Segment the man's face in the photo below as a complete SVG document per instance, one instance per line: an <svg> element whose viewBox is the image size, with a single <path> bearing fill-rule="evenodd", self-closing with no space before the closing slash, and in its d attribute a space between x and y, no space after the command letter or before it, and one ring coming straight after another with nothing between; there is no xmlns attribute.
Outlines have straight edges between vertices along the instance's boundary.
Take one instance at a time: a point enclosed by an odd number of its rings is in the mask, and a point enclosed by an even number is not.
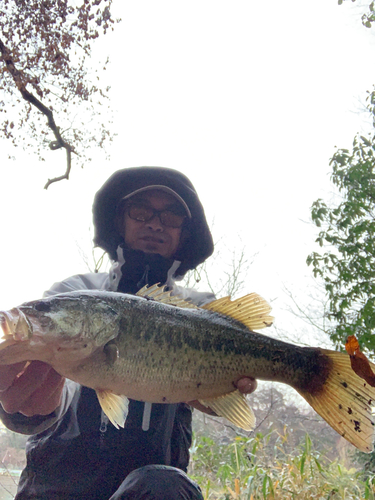
<svg viewBox="0 0 375 500"><path fill-rule="evenodd" d="M122 235L127 245L134 250L140 250L146 253L154 253L159 254L163 257L170 258L174 255L179 245L181 233L181 228L176 228L168 226L162 224L158 215L156 213L153 218L146 222L135 220L129 217L128 210L125 210L122 226ZM169 210L184 214L184 209L174 196L160 190L150 190L135 196L129 199L129 204L143 205L156 210Z"/></svg>

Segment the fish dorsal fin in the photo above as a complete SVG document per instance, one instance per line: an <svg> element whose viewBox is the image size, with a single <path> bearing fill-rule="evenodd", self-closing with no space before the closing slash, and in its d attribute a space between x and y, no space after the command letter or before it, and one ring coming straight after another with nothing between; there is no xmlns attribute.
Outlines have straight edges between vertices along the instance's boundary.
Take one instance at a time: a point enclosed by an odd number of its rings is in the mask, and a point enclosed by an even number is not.
<svg viewBox="0 0 375 500"><path fill-rule="evenodd" d="M261 329L273 325L274 317L270 316L271 306L261 297L257 293L252 293L241 298L231 301L231 297L226 297L213 301L201 307L230 317L242 323L251 330Z"/></svg>
<svg viewBox="0 0 375 500"><path fill-rule="evenodd" d="M237 426L245 430L250 431L254 429L256 420L252 410L243 394L238 389L228 394L212 399L199 400L203 405L210 408L219 416L224 417Z"/></svg>
<svg viewBox="0 0 375 500"><path fill-rule="evenodd" d="M167 286L160 286L158 283L149 287L148 285L145 286L136 293L137 296L143 297L147 299L151 299L156 301L162 303L183 308L193 308L197 309L198 307L191 302L183 299L177 295L173 296L170 291L166 291Z"/></svg>
<svg viewBox="0 0 375 500"><path fill-rule="evenodd" d="M97 390L96 393L101 407L103 411L111 422L117 429L120 427L124 427L126 418L128 413L128 406L129 402L127 397L122 395L117 395L109 390Z"/></svg>

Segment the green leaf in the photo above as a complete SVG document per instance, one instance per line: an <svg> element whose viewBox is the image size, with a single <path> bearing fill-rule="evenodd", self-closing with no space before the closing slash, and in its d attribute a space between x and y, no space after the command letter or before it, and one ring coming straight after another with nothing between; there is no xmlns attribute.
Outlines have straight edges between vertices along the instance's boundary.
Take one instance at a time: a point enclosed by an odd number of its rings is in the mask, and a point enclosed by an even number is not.
<svg viewBox="0 0 375 500"><path fill-rule="evenodd" d="M353 150L338 149L331 159L332 173L331 180L340 192L340 199L332 206L328 206L321 198L311 204L311 217L315 225L322 228L315 241L322 248L321 253L313 252L306 259L307 266L311 266L314 276L323 280L328 301L329 319L337 324L328 331L334 343L344 344L347 335L355 334L364 348L374 348L375 343L375 251L375 159L372 153L375 148L374 137L357 135L353 140ZM371 92L369 111L375 115L375 92Z"/></svg>
<svg viewBox="0 0 375 500"><path fill-rule="evenodd" d="M266 473L264 476L262 487L262 491L264 499L267 499L267 487L268 477Z"/></svg>

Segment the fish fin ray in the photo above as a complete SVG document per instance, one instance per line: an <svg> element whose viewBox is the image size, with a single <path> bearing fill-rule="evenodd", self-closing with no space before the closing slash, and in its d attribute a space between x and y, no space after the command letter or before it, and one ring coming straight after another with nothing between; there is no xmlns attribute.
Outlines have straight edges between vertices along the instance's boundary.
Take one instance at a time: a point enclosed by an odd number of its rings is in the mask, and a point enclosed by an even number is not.
<svg viewBox="0 0 375 500"><path fill-rule="evenodd" d="M361 451L369 454L373 449L373 441L375 425L372 409L375 404L375 389L358 376L351 368L350 357L345 353L321 349L322 353L329 357L332 363L330 371L321 391L315 394L311 394L306 391L295 388L299 393L326 422L338 433ZM370 363L372 369L375 370L375 365Z"/></svg>
<svg viewBox="0 0 375 500"><path fill-rule="evenodd" d="M254 414L245 397L238 389L228 394L212 399L199 400L200 403L214 411L219 416L224 417L235 425L245 430L250 431L254 429L256 420Z"/></svg>
<svg viewBox="0 0 375 500"><path fill-rule="evenodd" d="M261 297L257 293L252 293L241 298L232 301L230 297L225 297L214 301L204 305L202 308L216 312L232 318L240 322L251 330L261 329L273 325L274 317L270 316L271 306Z"/></svg>
<svg viewBox="0 0 375 500"><path fill-rule="evenodd" d="M124 427L126 418L128 413L128 406L129 402L127 397L122 395L118 395L109 390L97 390L96 393L101 407L103 411L111 422L117 429L120 427Z"/></svg>
<svg viewBox="0 0 375 500"><path fill-rule="evenodd" d="M190 301L184 299L177 295L172 295L172 291L166 291L166 285L160 286L160 284L156 284L149 287L148 285L147 285L140 289L136 294L138 296L155 300L156 301L165 304L183 308L192 308L197 309L198 307Z"/></svg>

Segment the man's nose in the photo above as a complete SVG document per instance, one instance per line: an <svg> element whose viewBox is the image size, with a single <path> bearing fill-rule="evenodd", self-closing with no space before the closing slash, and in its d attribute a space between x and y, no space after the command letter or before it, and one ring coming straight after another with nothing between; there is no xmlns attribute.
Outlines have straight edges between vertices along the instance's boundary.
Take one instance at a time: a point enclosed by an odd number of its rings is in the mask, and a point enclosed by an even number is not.
<svg viewBox="0 0 375 500"><path fill-rule="evenodd" d="M160 217L158 214L154 214L154 216L150 220L146 222L146 226L155 231L163 231L163 226L161 222Z"/></svg>

